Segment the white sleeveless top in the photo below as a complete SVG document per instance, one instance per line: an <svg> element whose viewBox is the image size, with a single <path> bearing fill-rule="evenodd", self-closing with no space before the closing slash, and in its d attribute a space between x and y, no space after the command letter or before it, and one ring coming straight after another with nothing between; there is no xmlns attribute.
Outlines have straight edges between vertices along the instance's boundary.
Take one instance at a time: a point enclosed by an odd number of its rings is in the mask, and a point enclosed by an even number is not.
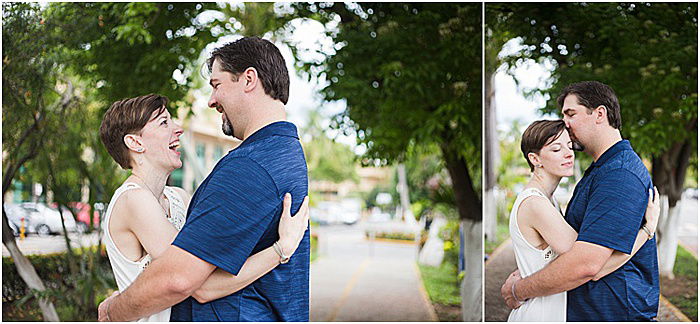
<svg viewBox="0 0 700 324"><path fill-rule="evenodd" d="M518 268L522 277L525 278L540 270L558 256L549 246L543 250L538 249L530 244L524 237L520 231L517 218L519 207L526 198L536 195L543 197L547 199L546 195L534 188L527 188L517 196L510 214L509 228L516 260ZM548 322L555 321L562 322L566 321L566 291L558 294L532 298L526 301L523 305L516 309L511 311L508 321L542 322ZM551 202L559 211L560 209L556 201L552 199Z"/></svg>
<svg viewBox="0 0 700 324"><path fill-rule="evenodd" d="M103 238L111 266L120 292L124 291L150 263L152 259L148 254L138 261L132 261L126 258L117 247L112 238L109 231L109 222L113 207L122 193L130 189L140 188L136 183L125 183L116 190L110 202L102 224L103 234ZM186 211L184 202L177 192L171 187L166 186L164 192L169 202L170 216L168 220L179 232L185 223L186 215ZM140 322L169 322L171 309L168 308L160 312L138 320Z"/></svg>

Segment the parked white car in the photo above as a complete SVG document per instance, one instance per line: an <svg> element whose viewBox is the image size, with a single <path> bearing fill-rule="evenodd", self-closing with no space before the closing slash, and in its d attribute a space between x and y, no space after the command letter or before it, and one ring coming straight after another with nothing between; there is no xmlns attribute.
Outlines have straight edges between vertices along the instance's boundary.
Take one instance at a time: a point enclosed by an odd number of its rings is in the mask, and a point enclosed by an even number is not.
<svg viewBox="0 0 700 324"><path fill-rule="evenodd" d="M11 206L8 206L7 211L9 219L17 229L21 228L21 222L24 217L24 224L26 233L35 233L41 236L46 236L63 232L61 221L62 214L57 210L49 207L42 203L26 202ZM70 213L64 213L63 217L67 232L75 232L77 228L75 220Z"/></svg>

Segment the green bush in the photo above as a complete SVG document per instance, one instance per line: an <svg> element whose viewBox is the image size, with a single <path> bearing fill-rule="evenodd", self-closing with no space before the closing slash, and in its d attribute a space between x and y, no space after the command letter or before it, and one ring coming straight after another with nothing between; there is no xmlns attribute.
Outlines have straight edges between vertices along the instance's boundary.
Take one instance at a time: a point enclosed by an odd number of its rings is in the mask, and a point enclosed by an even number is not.
<svg viewBox="0 0 700 324"><path fill-rule="evenodd" d="M53 302L61 321L97 321L97 306L111 291L117 288L108 259L95 249L75 249L72 256L66 253L27 256L48 290L40 294L47 297ZM39 321L43 319L37 303L37 297L40 292L30 290L18 274L12 258L3 258L2 272L3 276L3 321Z"/></svg>
<svg viewBox="0 0 700 324"><path fill-rule="evenodd" d="M395 232L377 232L374 237L378 239L402 240L405 241L414 241L415 239L415 234L411 233ZM366 239L370 236L369 232L365 232Z"/></svg>
<svg viewBox="0 0 700 324"><path fill-rule="evenodd" d="M445 226L441 229L439 234L440 238L444 241L444 258L443 263L448 263L456 268L458 267L459 261L460 239L459 233L460 223L458 220L450 219Z"/></svg>

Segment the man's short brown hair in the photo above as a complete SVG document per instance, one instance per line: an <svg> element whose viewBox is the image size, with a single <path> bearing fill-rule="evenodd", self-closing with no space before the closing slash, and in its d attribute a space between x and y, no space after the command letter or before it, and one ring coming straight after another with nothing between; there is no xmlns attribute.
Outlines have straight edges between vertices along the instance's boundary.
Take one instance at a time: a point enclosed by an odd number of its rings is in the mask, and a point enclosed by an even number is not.
<svg viewBox="0 0 700 324"><path fill-rule="evenodd" d="M584 81L571 84L564 88L557 99L558 105L561 110L565 99L570 94L576 95L578 104L585 106L590 114L592 110L602 105L606 107L609 125L615 129L621 129L621 119L620 106L617 98L612 88L600 82L594 81Z"/></svg>
<svg viewBox="0 0 700 324"><path fill-rule="evenodd" d="M147 95L120 100L113 103L104 115L100 128L100 137L108 152L123 169L132 169L128 148L124 142L124 136L128 134L133 134L141 131L146 124L150 121L154 112L158 110L158 116L165 111L168 101L166 97L155 94L149 94Z"/></svg>
<svg viewBox="0 0 700 324"><path fill-rule="evenodd" d="M280 101L284 104L288 103L290 81L284 58L278 48L270 41L257 37L244 37L214 50L207 62L209 72L211 72L215 60L219 59L221 69L232 74L237 77L249 67L255 68L257 72L265 93L272 98Z"/></svg>
<svg viewBox="0 0 700 324"><path fill-rule="evenodd" d="M563 120L538 120L529 125L523 134L521 140L521 150L532 172L535 168L528 158L528 154L531 153L539 154L541 149L545 146L551 143L559 137L566 128L565 124Z"/></svg>

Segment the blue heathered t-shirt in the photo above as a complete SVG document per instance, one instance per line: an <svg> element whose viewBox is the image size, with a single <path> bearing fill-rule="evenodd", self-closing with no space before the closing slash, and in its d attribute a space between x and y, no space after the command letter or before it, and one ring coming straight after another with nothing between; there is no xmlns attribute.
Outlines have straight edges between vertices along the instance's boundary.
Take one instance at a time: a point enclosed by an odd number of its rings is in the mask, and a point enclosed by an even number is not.
<svg viewBox="0 0 700 324"><path fill-rule="evenodd" d="M238 147L221 159L196 191L191 201L186 223L172 244L236 276L248 257L271 246L278 238L278 226L282 209L283 196L288 192L292 194L292 215L298 211L304 198L308 193L307 167L295 125L287 122L277 122L266 126L250 136ZM307 230L298 248L288 263L280 265L248 286L226 297L203 304L191 297L172 307L171 321L309 321L309 231Z"/></svg>
<svg viewBox="0 0 700 324"><path fill-rule="evenodd" d="M646 168L627 140L622 140L615 144L587 169L583 177L576 186L574 193L566 212L566 221L579 233L577 240L596 244L629 254L632 250L638 232L642 225L648 201L648 189L652 187L651 179ZM567 293L567 321L649 321L656 318L659 300L659 286L656 241L653 239L646 242L642 247L630 260L617 270L597 281L590 281L572 290Z"/></svg>

